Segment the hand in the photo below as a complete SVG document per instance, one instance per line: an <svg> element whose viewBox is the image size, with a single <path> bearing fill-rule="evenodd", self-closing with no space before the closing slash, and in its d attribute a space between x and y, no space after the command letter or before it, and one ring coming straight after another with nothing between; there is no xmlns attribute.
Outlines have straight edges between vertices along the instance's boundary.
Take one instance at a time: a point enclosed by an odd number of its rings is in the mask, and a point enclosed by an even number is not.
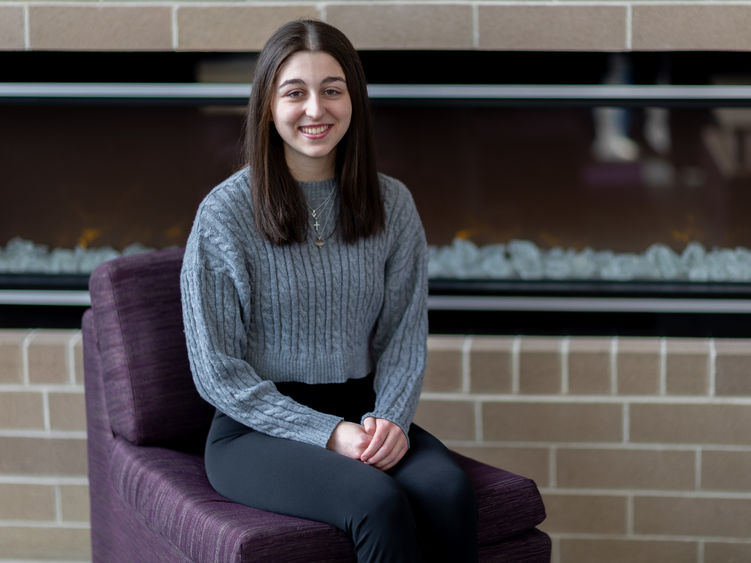
<svg viewBox="0 0 751 563"><path fill-rule="evenodd" d="M364 430L370 438L370 443L360 457L362 461L379 469L385 471L396 465L402 458L408 450L408 440L399 426L385 419L368 417L363 422Z"/></svg>
<svg viewBox="0 0 751 563"><path fill-rule="evenodd" d="M328 441L326 447L340 454L353 459L359 460L371 441L371 437L361 425L341 420L335 428Z"/></svg>

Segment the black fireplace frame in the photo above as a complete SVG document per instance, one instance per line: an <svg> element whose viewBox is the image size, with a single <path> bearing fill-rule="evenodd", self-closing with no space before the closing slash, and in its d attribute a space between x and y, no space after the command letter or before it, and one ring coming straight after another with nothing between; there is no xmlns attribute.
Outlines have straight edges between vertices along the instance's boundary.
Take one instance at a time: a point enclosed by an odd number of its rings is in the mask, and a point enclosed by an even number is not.
<svg viewBox="0 0 751 563"><path fill-rule="evenodd" d="M530 107L596 106L751 107L751 86L725 84L718 87L701 81L712 72L751 67L751 53L630 53L625 55L655 68L668 56L675 71L671 85L591 85L607 63L607 53L413 52L362 52L373 106L395 104L464 105ZM751 284L734 283L554 281L434 279L430 283L430 328L432 333L673 336L688 337L751 337ZM220 55L177 53L25 53L0 53L7 81L0 84L0 103L45 104L245 105L250 88L248 84L196 84L195 67L197 59ZM77 328L88 304L87 275L0 274L0 328ZM481 82L472 68L492 63L503 71L485 73ZM445 84L446 68L451 69L451 84Z"/></svg>

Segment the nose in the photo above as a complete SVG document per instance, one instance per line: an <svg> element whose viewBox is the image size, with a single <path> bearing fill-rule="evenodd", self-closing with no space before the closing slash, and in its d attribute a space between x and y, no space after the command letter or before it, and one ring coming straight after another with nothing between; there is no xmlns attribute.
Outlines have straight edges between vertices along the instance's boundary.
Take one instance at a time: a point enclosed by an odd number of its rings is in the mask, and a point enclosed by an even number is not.
<svg viewBox="0 0 751 563"><path fill-rule="evenodd" d="M305 110L307 116L314 119L322 116L324 112L323 105L321 98L316 94L311 94L308 99L306 105Z"/></svg>

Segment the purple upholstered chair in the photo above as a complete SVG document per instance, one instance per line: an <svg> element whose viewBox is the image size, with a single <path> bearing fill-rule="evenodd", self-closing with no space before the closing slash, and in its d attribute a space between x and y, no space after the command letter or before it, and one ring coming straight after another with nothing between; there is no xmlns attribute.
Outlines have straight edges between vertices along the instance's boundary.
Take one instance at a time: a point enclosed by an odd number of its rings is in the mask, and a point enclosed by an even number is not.
<svg viewBox="0 0 751 563"><path fill-rule="evenodd" d="M264 512L231 502L214 491L205 477L202 455L203 444L213 412L195 391L189 370L182 325L178 280L183 251L174 249L115 259L97 268L89 280L92 306L83 317L83 332L93 559L95 563L172 562L354 562L352 543L342 532L325 524ZM475 485L480 517L479 542L482 561L550 561L550 538L534 528L546 517L539 492L531 480L457 455Z"/></svg>

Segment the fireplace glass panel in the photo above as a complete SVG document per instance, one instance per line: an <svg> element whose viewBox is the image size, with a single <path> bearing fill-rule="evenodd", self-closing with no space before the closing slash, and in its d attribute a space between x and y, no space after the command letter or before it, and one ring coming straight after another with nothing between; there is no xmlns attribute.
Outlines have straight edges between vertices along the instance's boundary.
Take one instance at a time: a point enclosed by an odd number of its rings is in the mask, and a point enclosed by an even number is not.
<svg viewBox="0 0 751 563"><path fill-rule="evenodd" d="M645 263L656 264L677 279L701 281L743 281L751 278L751 265L743 248L751 247L751 224L746 218L751 205L751 109L702 107L536 107L467 103L373 102L380 170L403 180L413 192L432 249L432 277L522 279L661 279L664 273L645 273ZM243 107L129 104L80 105L0 104L0 166L3 170L0 245L7 245L0 267L12 272L18 268L9 264L10 247L19 248L19 238L52 248L112 248L121 251L135 244L152 249L184 244L198 203L209 189L242 165ZM712 256L725 259L697 266L699 258L708 260Z"/></svg>
<svg viewBox="0 0 751 563"><path fill-rule="evenodd" d="M751 281L751 225L746 217L751 205L751 155L746 141L751 130L751 110L719 108L518 108L474 107L455 108L415 107L377 110L382 169L404 180L412 189L425 222L429 242L435 246L433 276L462 278L657 279L705 281Z"/></svg>

